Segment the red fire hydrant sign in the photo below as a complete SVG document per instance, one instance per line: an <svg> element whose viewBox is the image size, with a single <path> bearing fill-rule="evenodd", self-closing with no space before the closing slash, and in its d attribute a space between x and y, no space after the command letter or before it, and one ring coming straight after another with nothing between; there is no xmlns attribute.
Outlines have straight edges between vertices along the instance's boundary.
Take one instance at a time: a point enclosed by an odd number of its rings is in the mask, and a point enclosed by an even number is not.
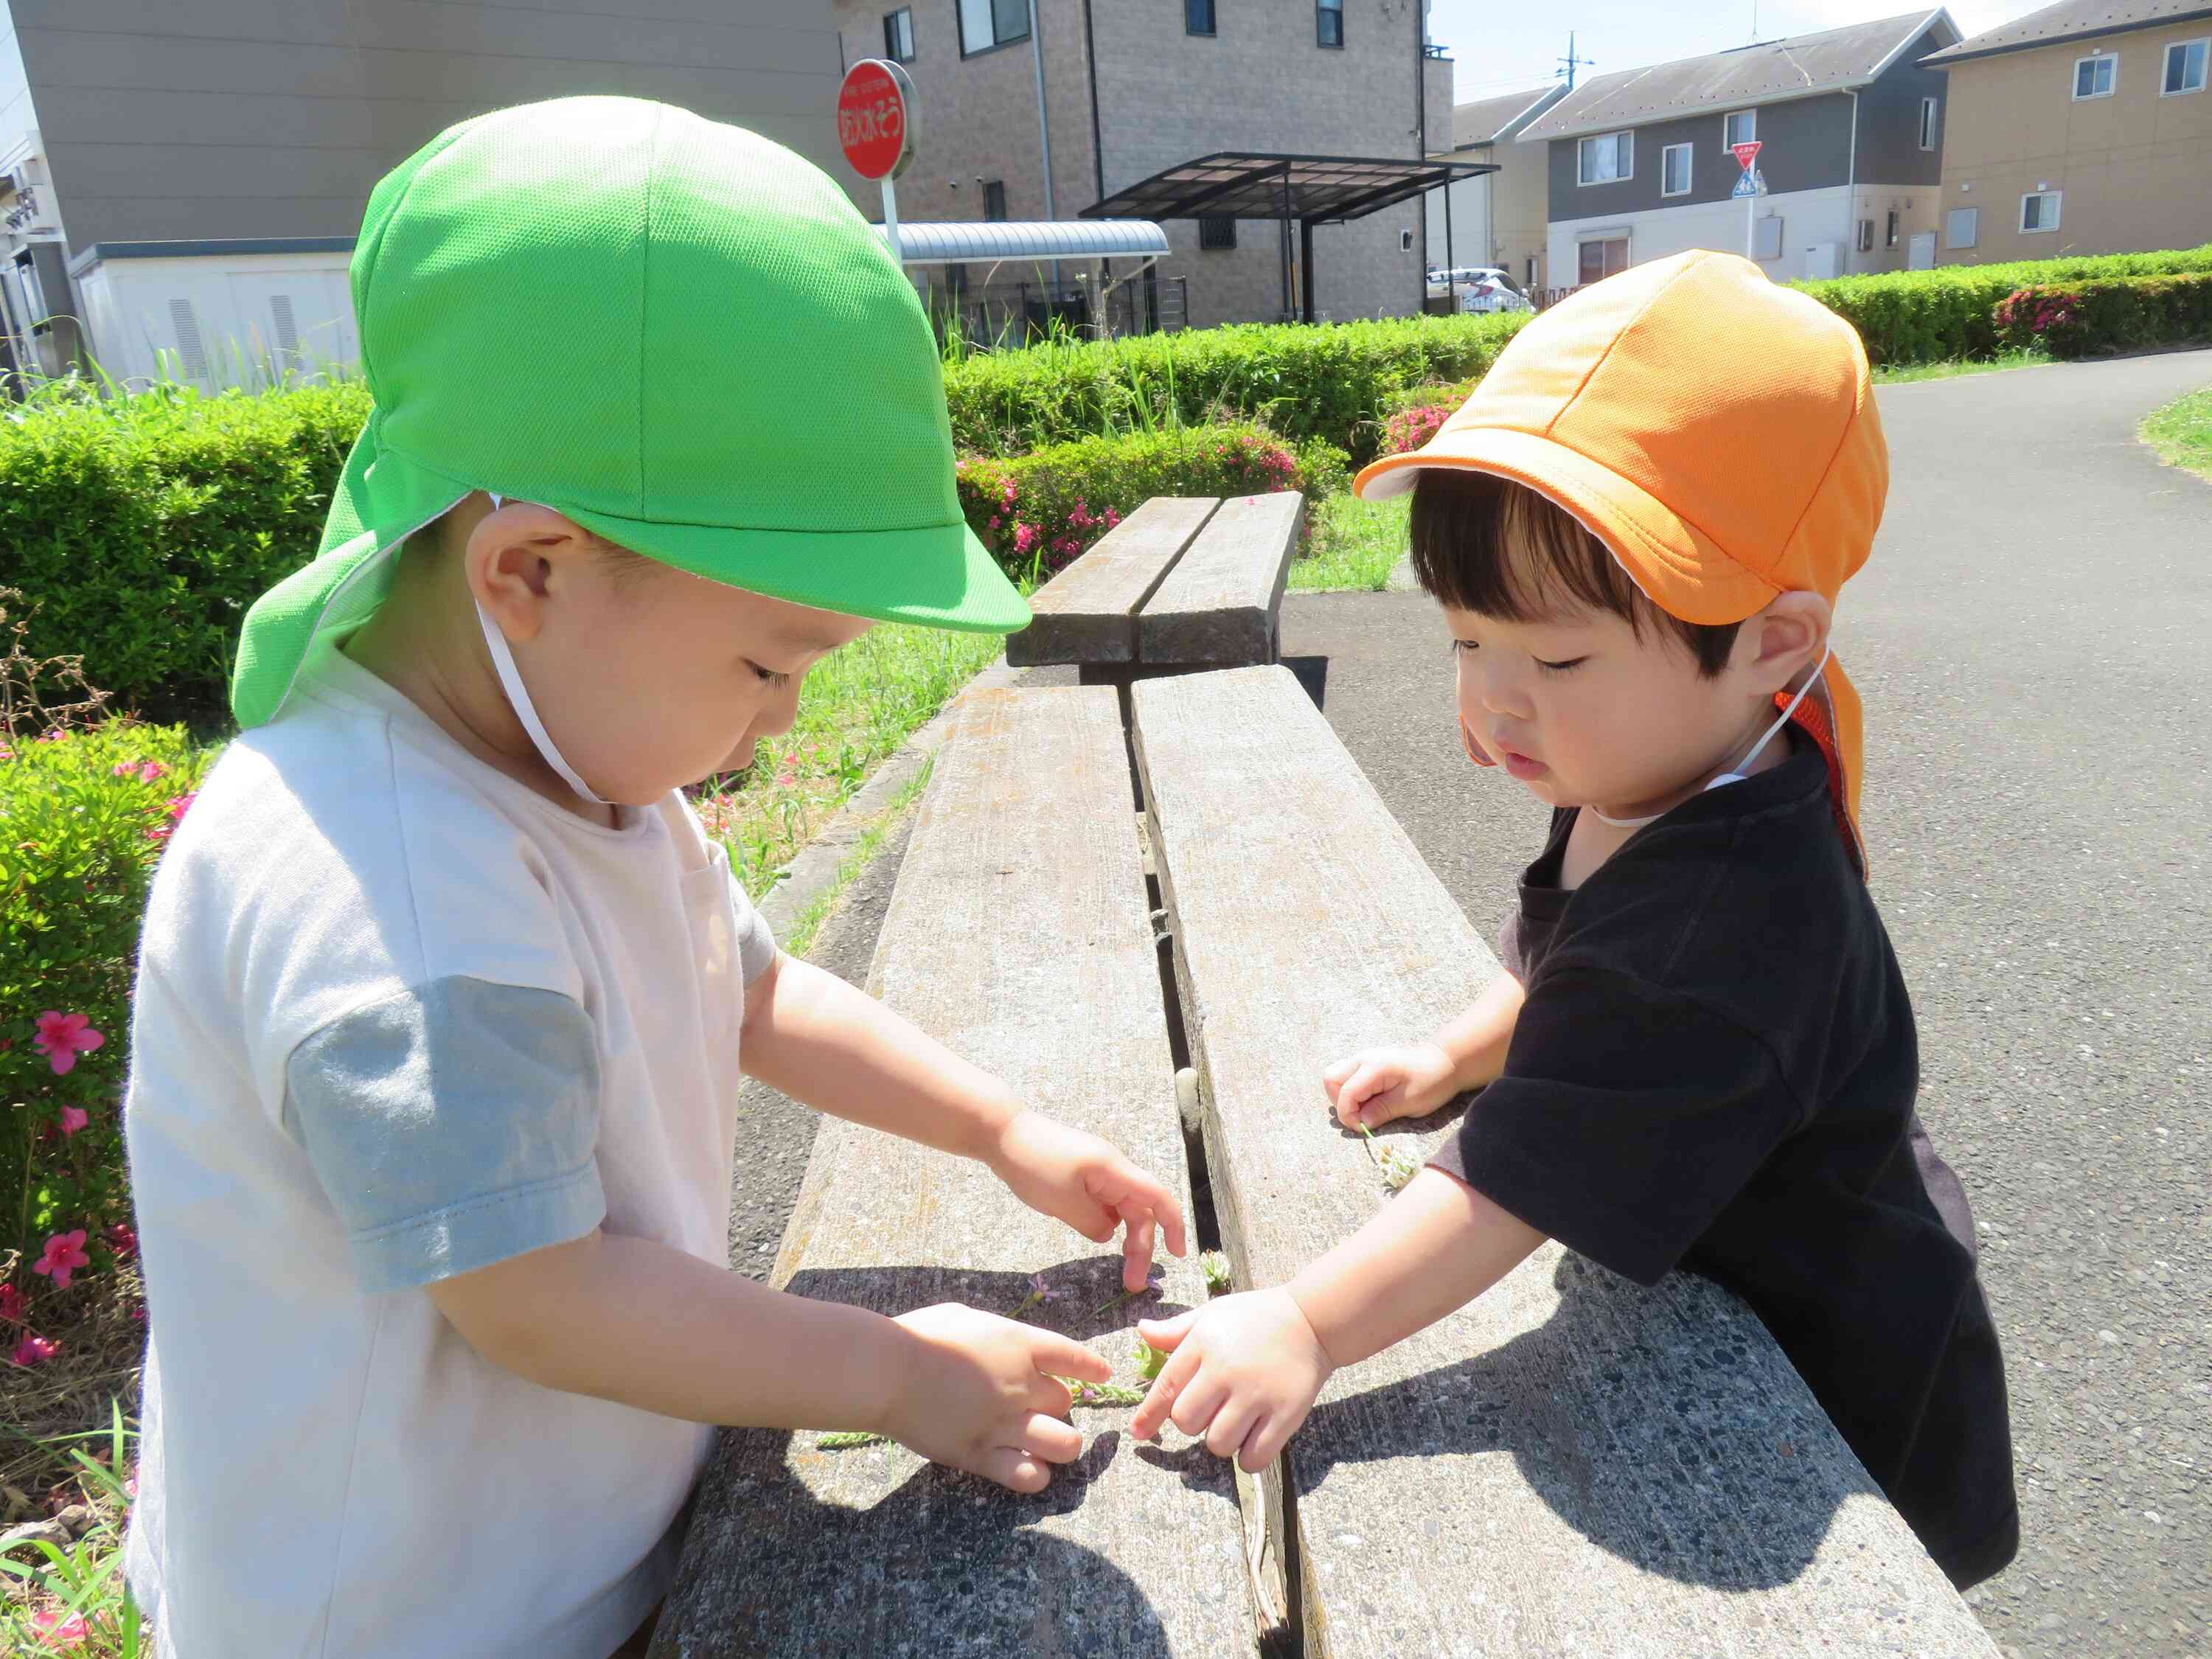
<svg viewBox="0 0 2212 1659"><path fill-rule="evenodd" d="M912 85L900 66L887 60L863 59L854 64L843 76L836 105L838 137L845 158L863 178L872 180L892 180L906 169L914 155L908 113Z"/></svg>

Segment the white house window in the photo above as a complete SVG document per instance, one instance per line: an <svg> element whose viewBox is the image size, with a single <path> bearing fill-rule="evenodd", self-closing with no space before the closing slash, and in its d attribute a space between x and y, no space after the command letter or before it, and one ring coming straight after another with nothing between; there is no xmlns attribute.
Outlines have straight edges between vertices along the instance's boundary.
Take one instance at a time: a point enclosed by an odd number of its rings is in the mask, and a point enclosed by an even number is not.
<svg viewBox="0 0 2212 1659"><path fill-rule="evenodd" d="M1583 185L1619 181L1633 177L1633 149L1632 132L1621 131L1580 139L1578 148L1578 182Z"/></svg>
<svg viewBox="0 0 2212 1659"><path fill-rule="evenodd" d="M1316 0L1316 40L1319 46L1340 49L1344 45L1344 21L1342 0Z"/></svg>
<svg viewBox="0 0 2212 1659"><path fill-rule="evenodd" d="M1921 100L1918 146L1922 151L1931 151L1936 149L1938 100L1933 97L1923 97Z"/></svg>
<svg viewBox="0 0 2212 1659"><path fill-rule="evenodd" d="M1616 234L1581 240L1577 247L1577 281L1581 285L1593 283L1626 270L1628 264L1629 240L1626 234Z"/></svg>
<svg viewBox="0 0 2212 1659"><path fill-rule="evenodd" d="M2166 48L2161 95L2172 95L2204 91L2207 84L2208 56L2212 56L2212 39L2173 43Z"/></svg>
<svg viewBox="0 0 2212 1659"><path fill-rule="evenodd" d="M1029 38L1029 0L959 0L959 19L963 56L971 55L1011 42Z"/></svg>
<svg viewBox="0 0 2212 1659"><path fill-rule="evenodd" d="M2027 192L2021 198L2021 229L2023 233L2056 231L2059 227L2062 191Z"/></svg>
<svg viewBox="0 0 2212 1659"><path fill-rule="evenodd" d="M1662 196L1680 196L1688 194L1692 188L1692 145L1686 143L1664 147L1662 150Z"/></svg>
<svg viewBox="0 0 2212 1659"><path fill-rule="evenodd" d="M1974 248L1978 243L1978 208L1963 208L1950 210L1947 216L1946 244L1951 250Z"/></svg>
<svg viewBox="0 0 2212 1659"><path fill-rule="evenodd" d="M915 57L912 11L909 6L886 14L884 19L886 57L902 64L912 62Z"/></svg>
<svg viewBox="0 0 2212 1659"><path fill-rule="evenodd" d="M1893 248L1898 245L1900 233L1900 211L1893 208L1887 211L1885 246Z"/></svg>
<svg viewBox="0 0 2212 1659"><path fill-rule="evenodd" d="M1191 35L1212 36L1218 32L1214 0L1186 0L1186 33Z"/></svg>
<svg viewBox="0 0 2212 1659"><path fill-rule="evenodd" d="M1872 252L1875 238L1875 222L1869 217L1858 220L1856 248L1860 252Z"/></svg>
<svg viewBox="0 0 2212 1659"><path fill-rule="evenodd" d="M1756 110L1745 110L1729 113L1724 117L1724 147L1731 147L1738 143L1756 142Z"/></svg>
<svg viewBox="0 0 2212 1659"><path fill-rule="evenodd" d="M2112 95L2116 86L2118 54L2098 54L2076 60L2073 97L2077 100Z"/></svg>

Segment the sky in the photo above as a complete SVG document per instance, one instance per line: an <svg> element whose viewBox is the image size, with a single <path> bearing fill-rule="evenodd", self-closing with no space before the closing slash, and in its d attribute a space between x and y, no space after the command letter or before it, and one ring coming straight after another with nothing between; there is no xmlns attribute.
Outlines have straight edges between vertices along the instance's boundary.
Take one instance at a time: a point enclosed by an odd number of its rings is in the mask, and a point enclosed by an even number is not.
<svg viewBox="0 0 2212 1659"><path fill-rule="evenodd" d="M1577 69L1577 79L1728 49L1751 41L1755 6L1758 39L1771 40L1899 15L1912 9L1911 0L1565 0L1539 6L1510 3L1508 0L1432 0L1429 32L1455 58L1455 102L1468 102L1549 82L1567 55L1569 30L1574 31L1574 52L1587 62ZM2050 0L1958 0L1947 8L1954 22L1968 37L2043 8Z"/></svg>

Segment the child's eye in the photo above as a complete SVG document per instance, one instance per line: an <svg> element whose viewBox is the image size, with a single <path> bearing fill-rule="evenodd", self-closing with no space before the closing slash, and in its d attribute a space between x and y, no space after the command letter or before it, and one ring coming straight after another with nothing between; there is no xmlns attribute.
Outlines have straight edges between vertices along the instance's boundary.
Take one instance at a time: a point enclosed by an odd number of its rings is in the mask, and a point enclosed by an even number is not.
<svg viewBox="0 0 2212 1659"><path fill-rule="evenodd" d="M1479 649L1479 642L1470 640L1455 638L1452 642L1452 648L1455 654L1461 653L1472 653Z"/></svg>
<svg viewBox="0 0 2212 1659"><path fill-rule="evenodd" d="M791 678L787 673L769 670L757 663L748 663L761 682L773 688L780 689L788 684Z"/></svg>
<svg viewBox="0 0 2212 1659"><path fill-rule="evenodd" d="M1564 673L1571 671L1587 660L1587 657L1580 657L1561 661L1548 661L1542 659L1535 659L1539 668L1546 672L1556 674Z"/></svg>

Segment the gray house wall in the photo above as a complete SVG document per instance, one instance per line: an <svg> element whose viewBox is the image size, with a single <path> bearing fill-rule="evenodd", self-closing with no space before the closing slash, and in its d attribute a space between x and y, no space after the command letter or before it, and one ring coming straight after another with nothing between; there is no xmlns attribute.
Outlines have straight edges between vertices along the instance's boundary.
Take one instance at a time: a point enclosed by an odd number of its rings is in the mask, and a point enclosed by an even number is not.
<svg viewBox="0 0 2212 1659"><path fill-rule="evenodd" d="M72 247L107 240L351 236L376 179L453 120L505 105L578 93L614 93L662 99L764 132L825 167L837 155L832 107L840 66L829 0L536 0L529 6L438 0L10 0L14 22L55 190ZM0 101L9 97L8 57L0 50Z"/></svg>
<svg viewBox="0 0 2212 1659"><path fill-rule="evenodd" d="M1888 70L1860 94L1857 179L1887 185L1940 185L1948 76L1943 70L1921 68L1914 60L1940 49L1952 39L1947 32L1929 30L1918 38ZM1935 147L1923 152L1917 145L1922 98L1929 96L1938 100Z"/></svg>
<svg viewBox="0 0 2212 1659"><path fill-rule="evenodd" d="M1631 179L1588 186L1578 184L1578 137L1549 140L1549 217L1553 221L1710 204L1728 199L1742 170L1724 145L1726 109L1718 109L1635 127ZM1838 92L1757 106L1756 134L1763 147L1757 161L1771 194L1845 185L1851 154L1852 99ZM1662 197L1662 152L1666 146L1692 143L1692 190L1686 196Z"/></svg>

